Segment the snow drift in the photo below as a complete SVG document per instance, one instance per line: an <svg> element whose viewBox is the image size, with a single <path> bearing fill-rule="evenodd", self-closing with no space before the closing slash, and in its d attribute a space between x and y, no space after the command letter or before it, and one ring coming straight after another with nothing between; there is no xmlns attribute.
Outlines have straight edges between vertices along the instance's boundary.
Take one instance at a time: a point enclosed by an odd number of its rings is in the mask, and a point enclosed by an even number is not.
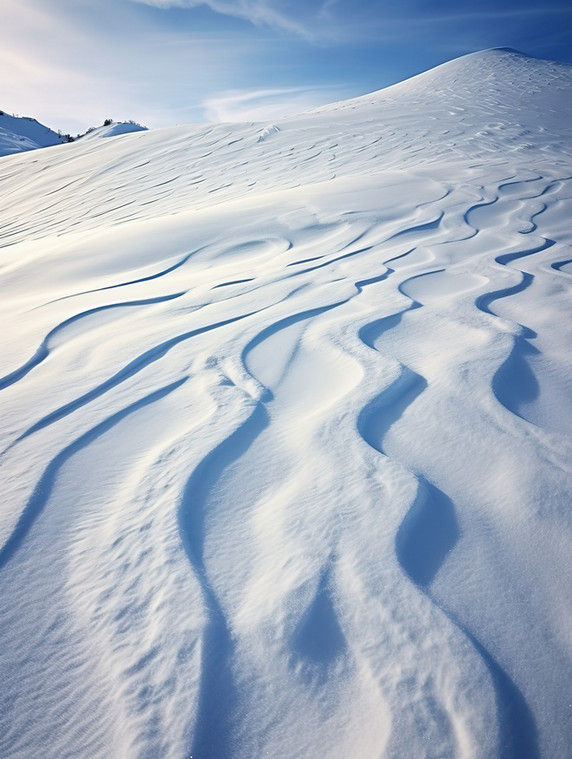
<svg viewBox="0 0 572 759"><path fill-rule="evenodd" d="M459 59L386 90L270 124L179 127L71 144L0 160L2 370L0 602L1 756L65 757L539 757L565 756L570 747L572 414L570 333L572 266L572 68L494 49Z"/></svg>

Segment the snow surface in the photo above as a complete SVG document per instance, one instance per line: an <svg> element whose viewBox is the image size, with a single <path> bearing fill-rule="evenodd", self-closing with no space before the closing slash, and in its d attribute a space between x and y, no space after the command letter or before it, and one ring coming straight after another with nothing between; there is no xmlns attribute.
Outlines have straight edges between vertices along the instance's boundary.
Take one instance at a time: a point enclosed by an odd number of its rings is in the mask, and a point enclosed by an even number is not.
<svg viewBox="0 0 572 759"><path fill-rule="evenodd" d="M0 110L0 156L12 154L60 144L66 139L32 118L12 116Z"/></svg>
<svg viewBox="0 0 572 759"><path fill-rule="evenodd" d="M0 755L14 759L42 757L238 757L464 757L536 759L568 756L572 745L570 684L572 652L571 509L572 68L504 50L469 55L386 90L273 123L182 127L77 143L0 160L2 491L0 570Z"/></svg>

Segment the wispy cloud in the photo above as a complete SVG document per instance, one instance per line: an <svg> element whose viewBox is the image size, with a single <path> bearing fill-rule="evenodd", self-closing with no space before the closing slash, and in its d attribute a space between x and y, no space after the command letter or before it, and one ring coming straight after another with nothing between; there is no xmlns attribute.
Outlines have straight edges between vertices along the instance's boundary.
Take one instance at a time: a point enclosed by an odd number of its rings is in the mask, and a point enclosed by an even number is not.
<svg viewBox="0 0 572 759"><path fill-rule="evenodd" d="M287 14L267 0L135 0L130 1L160 8L192 8L204 5L217 13L246 20L257 26L266 26L279 29L302 37L309 38L313 36L311 30L298 19L291 14Z"/></svg>
<svg viewBox="0 0 572 759"><path fill-rule="evenodd" d="M344 93L339 88L333 87L299 87L271 89L234 90L215 94L203 101L202 106L206 120L214 122L231 122L270 121L285 116L295 114L344 97Z"/></svg>

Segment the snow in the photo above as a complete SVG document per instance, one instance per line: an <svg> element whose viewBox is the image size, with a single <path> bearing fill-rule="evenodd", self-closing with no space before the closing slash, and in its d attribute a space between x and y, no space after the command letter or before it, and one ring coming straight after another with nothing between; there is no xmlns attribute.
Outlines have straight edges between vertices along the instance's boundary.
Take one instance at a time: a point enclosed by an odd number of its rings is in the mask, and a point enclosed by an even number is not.
<svg viewBox="0 0 572 759"><path fill-rule="evenodd" d="M83 135L82 135L81 139L86 140L90 140L95 138L112 137L135 132L146 131L146 128L138 124L130 122L112 122L95 128Z"/></svg>
<svg viewBox="0 0 572 759"><path fill-rule="evenodd" d="M31 118L12 116L0 110L0 156L12 154L60 144L65 141L60 135Z"/></svg>
<svg viewBox="0 0 572 759"><path fill-rule="evenodd" d="M66 138L41 124L34 119L27 117L15 117L0 111L0 157L30 150L58 145L67 142ZM146 131L146 127L132 122L112 122L93 129L82 136L81 140L90 140L107 137L112 137L135 132Z"/></svg>
<svg viewBox="0 0 572 759"><path fill-rule="evenodd" d="M0 605L1 757L120 757L564 757L570 748L571 613L572 359L570 344L572 233L572 68L499 49L463 57L384 91L268 124L201 125L139 132L111 140L92 140L0 159L1 401Z"/></svg>

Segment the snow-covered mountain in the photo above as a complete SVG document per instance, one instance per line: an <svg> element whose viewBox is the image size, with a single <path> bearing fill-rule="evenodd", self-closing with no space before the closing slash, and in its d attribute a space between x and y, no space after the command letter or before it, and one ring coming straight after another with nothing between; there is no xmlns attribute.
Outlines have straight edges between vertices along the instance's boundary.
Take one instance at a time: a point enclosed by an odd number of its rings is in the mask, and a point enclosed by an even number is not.
<svg viewBox="0 0 572 759"><path fill-rule="evenodd" d="M12 154L60 144L67 141L66 138L43 125L33 118L12 116L0 110L0 156Z"/></svg>
<svg viewBox="0 0 572 759"><path fill-rule="evenodd" d="M143 132L0 158L1 459L0 568L0 755L12 757L276 757L496 757L565 757L570 749L572 406L571 302L572 266L572 68L503 49L463 57L386 90L269 124L201 125Z"/></svg>

